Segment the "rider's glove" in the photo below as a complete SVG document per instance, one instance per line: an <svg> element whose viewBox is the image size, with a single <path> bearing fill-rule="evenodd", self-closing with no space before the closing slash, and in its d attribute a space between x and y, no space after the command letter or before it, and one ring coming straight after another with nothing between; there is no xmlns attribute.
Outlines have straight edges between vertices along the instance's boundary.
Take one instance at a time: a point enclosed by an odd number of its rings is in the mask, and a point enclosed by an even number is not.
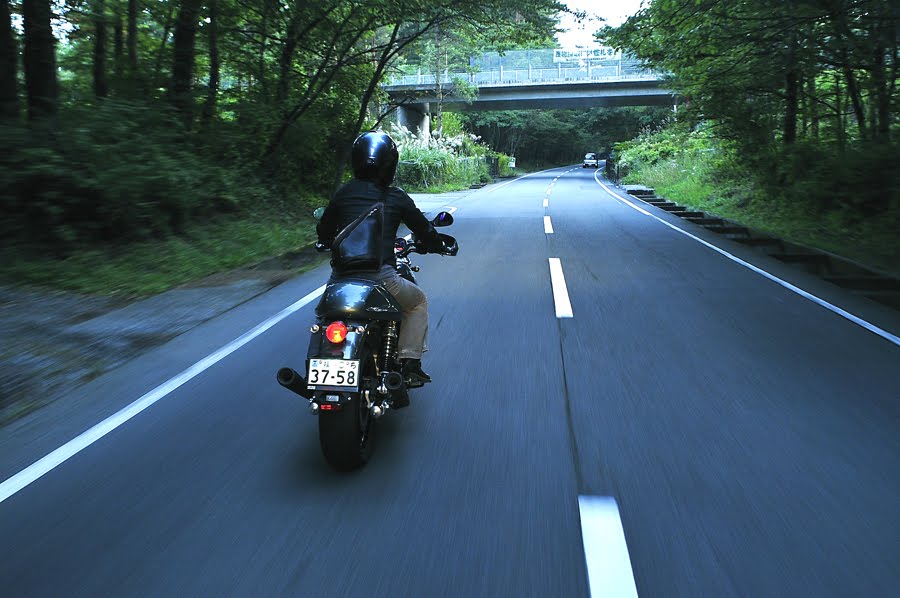
<svg viewBox="0 0 900 598"><path fill-rule="evenodd" d="M459 249L458 244L454 239L451 244L444 243L444 247L441 253L448 256L456 256Z"/></svg>

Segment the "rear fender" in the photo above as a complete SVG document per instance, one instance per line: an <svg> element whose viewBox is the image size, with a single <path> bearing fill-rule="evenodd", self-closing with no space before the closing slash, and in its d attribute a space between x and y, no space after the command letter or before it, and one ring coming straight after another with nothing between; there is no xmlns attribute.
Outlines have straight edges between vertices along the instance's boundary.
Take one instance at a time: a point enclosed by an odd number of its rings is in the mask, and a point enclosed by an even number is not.
<svg viewBox="0 0 900 598"><path fill-rule="evenodd" d="M311 334L305 365L305 373L309 371L309 360L314 358L321 359L335 359L354 360L361 359L364 353L368 337L377 327L370 332L368 324L352 322L345 322L349 330L346 339L341 343L336 344L329 341L325 335L325 327L320 325L322 329ZM327 403L343 405L349 401L355 393L336 390L314 390L313 401L321 405ZM361 384L359 390L363 390L365 385Z"/></svg>

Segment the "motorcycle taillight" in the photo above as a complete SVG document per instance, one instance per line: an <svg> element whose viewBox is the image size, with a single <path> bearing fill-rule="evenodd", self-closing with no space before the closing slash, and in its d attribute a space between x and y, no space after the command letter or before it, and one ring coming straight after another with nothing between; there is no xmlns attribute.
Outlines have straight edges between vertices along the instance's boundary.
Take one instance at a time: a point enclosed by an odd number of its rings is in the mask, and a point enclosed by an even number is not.
<svg viewBox="0 0 900 598"><path fill-rule="evenodd" d="M330 323L326 329L326 337L331 343L338 344L344 342L347 336L348 330L347 326L343 322L338 321Z"/></svg>

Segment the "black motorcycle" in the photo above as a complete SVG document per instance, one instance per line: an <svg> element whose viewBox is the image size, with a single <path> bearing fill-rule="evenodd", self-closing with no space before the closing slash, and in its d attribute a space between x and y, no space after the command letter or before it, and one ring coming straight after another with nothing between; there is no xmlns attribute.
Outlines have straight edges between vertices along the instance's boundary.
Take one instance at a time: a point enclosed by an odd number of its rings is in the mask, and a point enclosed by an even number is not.
<svg viewBox="0 0 900 598"><path fill-rule="evenodd" d="M397 354L397 344L403 311L392 295L376 282L358 278L346 278L328 285L315 311L316 323L312 325L306 364L306 378L287 366L277 371L277 380L281 385L308 400L311 413L318 415L320 446L327 461L336 469L345 471L355 469L365 464L374 451L376 421L390 410L409 406L410 381L404 379ZM398 237L394 246L398 274L415 283L414 274L420 269L410 263L409 254L426 252L416 241ZM459 246L452 236L441 234L445 249L442 255L456 255ZM449 212L441 212L431 222L436 227L449 226L454 220Z"/></svg>

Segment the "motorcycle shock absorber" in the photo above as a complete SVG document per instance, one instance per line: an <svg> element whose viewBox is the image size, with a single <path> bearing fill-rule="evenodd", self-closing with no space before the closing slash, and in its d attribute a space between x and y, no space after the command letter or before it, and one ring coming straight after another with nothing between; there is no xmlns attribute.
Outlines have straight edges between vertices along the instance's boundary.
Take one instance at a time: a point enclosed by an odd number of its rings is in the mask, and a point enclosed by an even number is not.
<svg viewBox="0 0 900 598"><path fill-rule="evenodd" d="M384 338L383 354L380 360L381 366L380 383L377 390L382 395L387 395L403 386L403 376L398 372L391 370L394 363L394 356L397 346L398 332L397 334L398 326L396 321L392 321L385 327Z"/></svg>
<svg viewBox="0 0 900 598"><path fill-rule="evenodd" d="M397 348L398 332L398 325L396 321L390 321L386 327L384 334L384 342L381 369L383 371L390 371L394 362L394 355Z"/></svg>

